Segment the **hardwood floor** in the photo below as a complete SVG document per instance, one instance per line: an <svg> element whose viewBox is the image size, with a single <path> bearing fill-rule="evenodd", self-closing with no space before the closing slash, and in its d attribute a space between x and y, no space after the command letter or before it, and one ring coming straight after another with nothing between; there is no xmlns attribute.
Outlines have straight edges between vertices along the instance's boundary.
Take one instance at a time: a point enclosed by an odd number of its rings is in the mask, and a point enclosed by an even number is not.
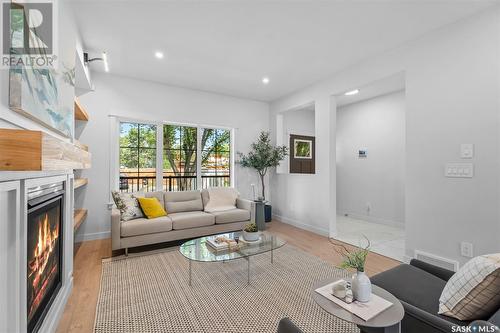
<svg viewBox="0 0 500 333"><path fill-rule="evenodd" d="M112 255L110 239L81 242L74 259L74 286L58 328L57 333L76 332L92 332L94 322L96 305L99 291L101 272L101 260ZM328 238L276 221L267 224L268 231L280 236L290 244L319 257L326 261L336 265L340 264L341 258ZM373 275L399 265L401 262L373 253L369 253L366 265L366 274ZM349 248L353 247L345 244Z"/></svg>

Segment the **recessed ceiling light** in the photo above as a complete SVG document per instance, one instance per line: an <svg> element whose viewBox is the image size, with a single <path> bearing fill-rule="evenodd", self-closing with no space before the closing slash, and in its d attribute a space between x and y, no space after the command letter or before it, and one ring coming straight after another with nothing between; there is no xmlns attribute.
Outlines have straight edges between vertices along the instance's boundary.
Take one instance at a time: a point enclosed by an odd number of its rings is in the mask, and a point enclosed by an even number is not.
<svg viewBox="0 0 500 333"><path fill-rule="evenodd" d="M262 79L262 83L266 85L270 82L269 78L267 77L263 77Z"/></svg>
<svg viewBox="0 0 500 333"><path fill-rule="evenodd" d="M355 95L359 93L359 90L357 89L353 90L352 90L345 93L344 95L348 96Z"/></svg>
<svg viewBox="0 0 500 333"><path fill-rule="evenodd" d="M163 59L164 58L164 54L162 52L158 51L155 52L155 57L159 59Z"/></svg>

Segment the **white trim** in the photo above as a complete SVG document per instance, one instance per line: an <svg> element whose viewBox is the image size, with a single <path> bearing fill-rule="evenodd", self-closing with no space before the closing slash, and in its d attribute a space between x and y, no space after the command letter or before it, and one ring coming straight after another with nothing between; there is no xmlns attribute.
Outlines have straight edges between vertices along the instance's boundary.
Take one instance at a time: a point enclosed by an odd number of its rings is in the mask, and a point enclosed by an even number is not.
<svg viewBox="0 0 500 333"><path fill-rule="evenodd" d="M119 175L120 171L119 160L119 141L120 135L119 131L120 125L120 120L115 117L110 117L109 127L110 125L109 136L110 153L109 155L110 159L109 182L108 195L110 201L113 201L111 194L111 191L119 189Z"/></svg>
<svg viewBox="0 0 500 333"><path fill-rule="evenodd" d="M103 232L89 233L81 234L77 234L75 238L75 243L79 243L85 241L97 240L102 239L106 239L111 238L111 231L105 231Z"/></svg>
<svg viewBox="0 0 500 333"><path fill-rule="evenodd" d="M13 279L3 276L1 280L6 281L0 287L0 291L2 295L2 299L0 299L0 308L4 309L1 318L6 320L0 326L0 330L4 329L5 331L20 332L22 325L21 315L23 310L23 303L18 295L21 295L21 271L26 269L21 267L22 259L22 248L20 243L22 239L21 234L21 181L12 181L10 182L0 182L0 192L14 192L14 203L7 202L8 205L7 214L13 217L11 221L4 221L0 226L0 232L13 242L14 246L9 246L7 239L0 247L1 249L7 251L0 254L0 264L13 275Z"/></svg>
<svg viewBox="0 0 500 333"><path fill-rule="evenodd" d="M322 236L329 237L329 230L321 227L313 226L306 224L294 219L285 217L279 215L273 214L273 219L274 219L287 224L318 234Z"/></svg>
<svg viewBox="0 0 500 333"><path fill-rule="evenodd" d="M197 167L196 165L197 185L197 189L200 190L202 189L202 171L201 173L202 167L202 149L201 145L202 137L202 133L203 127L199 126L197 126L197 140L196 161Z"/></svg>
<svg viewBox="0 0 500 333"><path fill-rule="evenodd" d="M232 188L236 188L237 184L236 183L235 171L236 163L235 159L236 153L235 147L236 147L235 141L236 139L236 128L234 128L230 130L230 185Z"/></svg>
<svg viewBox="0 0 500 333"><path fill-rule="evenodd" d="M157 121L154 121L141 119L129 117L122 116L109 114L108 117L112 118L117 119L119 123L123 122L128 123L138 123L145 124L156 125L162 122Z"/></svg>
<svg viewBox="0 0 500 333"><path fill-rule="evenodd" d="M55 332L57 329L60 320L62 316L73 287L73 277L71 276L67 283L61 288L48 311L42 324L40 327L39 332Z"/></svg>
<svg viewBox="0 0 500 333"><path fill-rule="evenodd" d="M411 259L413 259L411 256L405 255L403 257L403 262L407 264L410 264Z"/></svg>
<svg viewBox="0 0 500 333"><path fill-rule="evenodd" d="M345 216L364 221L374 223L381 224L389 226L401 228L405 229L405 223L400 221L395 221L377 217L359 214L346 212L345 213L338 214L344 216Z"/></svg>
<svg viewBox="0 0 500 333"><path fill-rule="evenodd" d="M163 157L164 159L163 152L163 125L156 125L156 191L162 191L163 189Z"/></svg>
<svg viewBox="0 0 500 333"><path fill-rule="evenodd" d="M146 120L138 118L129 117L111 114L107 117L115 118L122 122L139 123L144 124L148 124L157 125L164 124L180 126L197 127L207 128L214 129L212 128L219 129L230 130L235 127L231 127L211 124L204 124L192 123L178 122L163 120Z"/></svg>

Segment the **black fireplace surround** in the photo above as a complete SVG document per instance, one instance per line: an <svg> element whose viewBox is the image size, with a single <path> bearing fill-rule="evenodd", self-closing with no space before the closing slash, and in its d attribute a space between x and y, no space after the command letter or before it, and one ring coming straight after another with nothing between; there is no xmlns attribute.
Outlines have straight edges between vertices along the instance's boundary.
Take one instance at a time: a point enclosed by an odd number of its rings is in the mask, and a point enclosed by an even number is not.
<svg viewBox="0 0 500 333"><path fill-rule="evenodd" d="M62 183L45 186L28 190L27 248L27 279L26 283L27 307L27 333L37 332L45 316L62 285L63 227L64 209L63 205L64 191Z"/></svg>

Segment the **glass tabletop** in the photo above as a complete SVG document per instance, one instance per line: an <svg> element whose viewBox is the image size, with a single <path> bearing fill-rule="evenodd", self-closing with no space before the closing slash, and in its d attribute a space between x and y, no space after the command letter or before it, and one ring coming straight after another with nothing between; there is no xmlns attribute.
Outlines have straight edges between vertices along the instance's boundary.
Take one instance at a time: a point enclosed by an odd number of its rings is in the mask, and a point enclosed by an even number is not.
<svg viewBox="0 0 500 333"><path fill-rule="evenodd" d="M261 254L281 247L287 243L284 240L278 237L265 232L262 232L260 236L260 241L253 243L241 241L238 242L239 248L234 250L217 251L206 244L207 240L211 238L214 239L219 236L225 236L232 239L241 238L241 232L234 232L232 233L226 233L217 235L207 236L187 241L180 246L179 250L184 256L190 260L208 262L224 261L248 257L254 255Z"/></svg>

